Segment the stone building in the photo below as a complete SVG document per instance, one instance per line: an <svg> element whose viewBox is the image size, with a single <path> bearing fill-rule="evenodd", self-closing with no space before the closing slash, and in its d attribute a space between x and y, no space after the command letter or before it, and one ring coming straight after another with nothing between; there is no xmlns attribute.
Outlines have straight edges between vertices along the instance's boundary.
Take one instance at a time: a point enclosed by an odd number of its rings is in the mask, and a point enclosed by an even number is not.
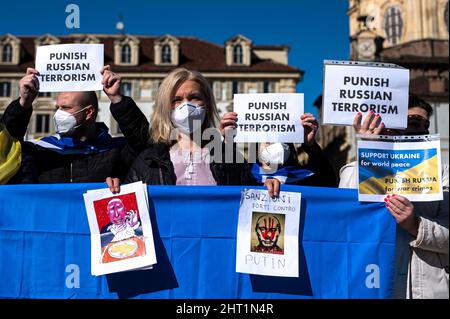
<svg viewBox="0 0 450 319"><path fill-rule="evenodd" d="M146 116L150 118L153 108L155 94L162 79L174 68L181 67L200 71L210 83L214 92L220 114L232 110L233 93L287 93L296 92L297 83L302 80L303 71L288 64L289 47L284 45L256 45L249 39L241 35L237 35L225 41L224 45L219 45L194 37L178 37L170 35L158 36L144 36L124 34L76 34L60 37L48 34L41 36L17 36L7 34L0 36L0 116L11 100L18 97L19 81L24 76L27 67L34 67L36 47L41 45L71 43L104 43L105 63L111 65L112 69L123 77L123 94L133 97ZM54 133L53 116L56 94L41 93L34 103L34 110L27 133L27 140ZM120 135L117 124L109 113L109 101L103 92L99 92L99 114L98 119L110 127L112 135Z"/></svg>

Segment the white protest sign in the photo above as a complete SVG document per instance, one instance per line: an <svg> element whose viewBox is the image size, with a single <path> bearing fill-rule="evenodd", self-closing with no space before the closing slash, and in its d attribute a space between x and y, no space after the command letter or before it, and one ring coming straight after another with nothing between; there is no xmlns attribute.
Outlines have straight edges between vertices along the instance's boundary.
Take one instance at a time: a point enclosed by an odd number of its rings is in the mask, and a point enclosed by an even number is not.
<svg viewBox="0 0 450 319"><path fill-rule="evenodd" d="M41 46L37 48L35 67L40 74L38 77L40 84L40 92L90 91L101 90L104 88L101 83L102 79L101 70L104 65L104 49L103 44L62 44L58 45L53 45Z"/></svg>
<svg viewBox="0 0 450 319"><path fill-rule="evenodd" d="M373 63L355 62L339 62L325 61L324 68L323 106L323 124L340 125L352 125L355 115L359 112L363 113L363 120L366 113L372 111L380 116L386 127L400 129L406 128L407 124L407 118L409 87L409 70L391 64L385 65Z"/></svg>
<svg viewBox="0 0 450 319"><path fill-rule="evenodd" d="M300 117L304 112L304 96L300 93L289 93L285 94L273 93L267 93L263 94L234 94L234 112L238 113L237 132L234 141L238 143L271 142L292 143L303 143L304 136L303 127L300 121Z"/></svg>
<svg viewBox="0 0 450 319"><path fill-rule="evenodd" d="M292 192L280 192L280 196L274 199L270 198L266 190L246 189L242 191L238 225L236 260L236 272L273 276L290 277L299 277L299 272L299 229L301 194Z"/></svg>

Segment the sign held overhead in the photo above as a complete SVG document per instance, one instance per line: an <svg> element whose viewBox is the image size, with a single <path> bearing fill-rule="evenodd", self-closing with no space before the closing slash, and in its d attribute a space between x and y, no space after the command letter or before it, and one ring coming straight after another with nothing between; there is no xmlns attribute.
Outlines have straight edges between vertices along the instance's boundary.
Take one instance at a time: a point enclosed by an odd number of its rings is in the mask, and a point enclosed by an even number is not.
<svg viewBox="0 0 450 319"><path fill-rule="evenodd" d="M102 78L100 72L104 64L104 49L103 44L63 44L55 45L41 46L37 48L36 59L36 70L40 73L38 77L40 84L40 92L88 91L102 90L102 86L101 82Z"/></svg>
<svg viewBox="0 0 450 319"><path fill-rule="evenodd" d="M407 118L409 87L409 70L400 67L392 64L387 64L363 62L325 61L324 68L323 111L323 124L340 125L352 125L355 115L359 112L364 114L371 112L379 114L387 128L402 129L407 127Z"/></svg>

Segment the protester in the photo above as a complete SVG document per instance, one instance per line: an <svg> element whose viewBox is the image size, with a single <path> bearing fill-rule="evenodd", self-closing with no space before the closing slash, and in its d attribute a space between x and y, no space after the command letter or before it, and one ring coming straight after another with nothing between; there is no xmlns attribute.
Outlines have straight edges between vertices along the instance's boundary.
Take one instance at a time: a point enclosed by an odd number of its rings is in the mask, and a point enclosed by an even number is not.
<svg viewBox="0 0 450 319"><path fill-rule="evenodd" d="M148 184L175 185L257 185L256 180L251 176L249 165L235 148L234 143L222 142L220 133L216 126L218 119L218 113L212 92L206 79L198 72L181 68L173 70L163 81L160 86L156 97L154 110L151 121L151 127L144 115L132 100L128 97L120 95L120 76L112 72L108 66L103 69L105 87L110 91L109 96L111 100L111 113L118 123L122 132L135 151L142 151L131 167L125 182L143 181ZM279 181L275 179L267 179L264 183L267 187L271 196L277 196L279 191ZM119 191L119 179L108 179L107 183L113 192Z"/></svg>
<svg viewBox="0 0 450 319"><path fill-rule="evenodd" d="M29 183L58 183L81 182L102 182L107 176L124 177L127 171L127 165L132 162L132 150L126 146L125 138L112 138L105 124L95 122L98 111L98 100L95 92L62 92L58 94L54 119L56 135L47 136L37 141L23 142L24 137L33 109L32 104L39 92L38 71L28 67L26 75L20 80L20 97L12 102L7 108L1 120L13 137L22 141L24 159L20 174L22 178L16 182Z"/></svg>
<svg viewBox="0 0 450 319"><path fill-rule="evenodd" d="M444 191L444 201L411 202L403 196L395 194L386 196L385 202L388 210L396 220L397 226L396 255L395 298L428 299L449 298L449 272L448 187L448 165L443 165L442 180ZM361 125L362 114L358 113L355 117L354 126L356 133L368 135L424 135L429 134L429 119L432 114L432 108L428 103L413 95L409 97L408 114L408 124L406 130L399 130L385 129L380 116L372 113L368 115ZM339 188L358 188L357 171L357 163L353 162L341 168Z"/></svg>

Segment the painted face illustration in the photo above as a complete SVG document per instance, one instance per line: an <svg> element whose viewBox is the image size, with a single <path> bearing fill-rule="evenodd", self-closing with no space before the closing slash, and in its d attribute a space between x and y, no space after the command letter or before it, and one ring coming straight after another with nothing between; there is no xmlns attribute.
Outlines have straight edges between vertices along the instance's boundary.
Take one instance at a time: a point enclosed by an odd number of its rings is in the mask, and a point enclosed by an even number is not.
<svg viewBox="0 0 450 319"><path fill-rule="evenodd" d="M271 248L275 247L281 232L281 225L279 219L273 215L265 215L260 217L259 217L256 223L255 229L259 243L262 247Z"/></svg>
<svg viewBox="0 0 450 319"><path fill-rule="evenodd" d="M107 205L107 213L110 220L113 224L120 225L124 223L125 221L126 211L123 202L119 199L115 198L117 199L112 199Z"/></svg>

